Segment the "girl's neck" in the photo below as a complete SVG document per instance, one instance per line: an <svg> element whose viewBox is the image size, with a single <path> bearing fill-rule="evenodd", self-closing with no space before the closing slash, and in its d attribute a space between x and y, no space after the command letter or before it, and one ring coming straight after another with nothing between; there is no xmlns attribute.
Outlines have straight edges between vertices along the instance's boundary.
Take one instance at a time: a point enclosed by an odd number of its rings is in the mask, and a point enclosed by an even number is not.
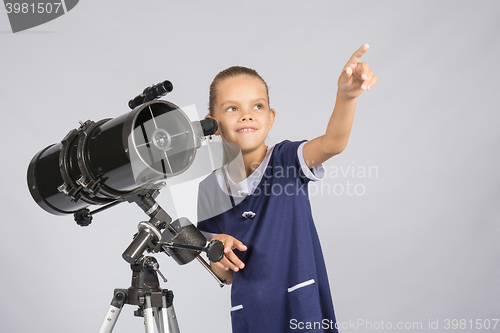
<svg viewBox="0 0 500 333"><path fill-rule="evenodd" d="M267 152L267 147L264 143L263 145L258 148L258 149L248 152L242 152L243 159L246 176L247 177L251 175L258 167L261 164L265 157Z"/></svg>
<svg viewBox="0 0 500 333"><path fill-rule="evenodd" d="M235 145L228 145L226 144L224 160L225 160L224 164L227 164L227 170L233 182L238 183L247 178L256 170L265 158L267 151L267 146L263 144L255 150L247 151L242 151Z"/></svg>

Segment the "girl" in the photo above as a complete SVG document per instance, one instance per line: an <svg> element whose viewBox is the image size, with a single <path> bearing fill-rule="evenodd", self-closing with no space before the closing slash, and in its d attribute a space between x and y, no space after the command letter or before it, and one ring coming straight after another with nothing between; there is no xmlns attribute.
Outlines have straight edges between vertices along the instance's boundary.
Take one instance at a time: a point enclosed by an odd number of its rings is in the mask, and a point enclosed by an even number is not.
<svg viewBox="0 0 500 333"><path fill-rule="evenodd" d="M225 244L225 256L219 263L211 263L212 270L223 280L232 285L231 296L231 312L233 332L328 332L336 332L334 312L325 265L319 241L312 217L307 190L308 181L324 178L323 162L343 151L347 144L352 125L357 98L362 92L370 89L378 80L366 64L358 62L369 46L365 44L355 52L345 66L338 81L337 100L325 134L310 141L296 142L284 141L272 147L265 146L265 140L275 120L275 110L270 108L267 84L254 70L240 66L231 67L219 73L210 86L209 106L210 116L220 124L216 135L221 135L226 146L226 153L238 146L241 160L235 159L215 171L200 183L198 206L198 228Z"/></svg>

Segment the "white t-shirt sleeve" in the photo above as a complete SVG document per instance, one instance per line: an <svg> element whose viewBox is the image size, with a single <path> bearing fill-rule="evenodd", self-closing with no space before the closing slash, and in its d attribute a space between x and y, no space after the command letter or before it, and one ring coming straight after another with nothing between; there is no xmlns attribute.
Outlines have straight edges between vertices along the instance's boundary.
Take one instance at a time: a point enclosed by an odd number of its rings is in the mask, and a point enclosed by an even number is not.
<svg viewBox="0 0 500 333"><path fill-rule="evenodd" d="M200 231L205 237L208 240L206 241L211 241L212 238L218 234L202 231Z"/></svg>
<svg viewBox="0 0 500 333"><path fill-rule="evenodd" d="M303 174L308 178L313 181L321 180L325 178L325 174L326 174L324 169L323 164L313 167L312 171L308 167L306 163L305 162L303 155L303 149L304 145L308 142L303 142L298 148L297 152Z"/></svg>

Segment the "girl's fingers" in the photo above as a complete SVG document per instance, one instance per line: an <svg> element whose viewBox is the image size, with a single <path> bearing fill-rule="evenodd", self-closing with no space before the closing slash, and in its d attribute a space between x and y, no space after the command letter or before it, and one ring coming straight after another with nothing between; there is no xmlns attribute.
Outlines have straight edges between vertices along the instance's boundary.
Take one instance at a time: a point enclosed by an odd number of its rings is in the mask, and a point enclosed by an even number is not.
<svg viewBox="0 0 500 333"><path fill-rule="evenodd" d="M229 260L228 260L226 256L225 256L216 264L220 264L219 267L224 269L226 270L230 270L228 269L234 270L236 266Z"/></svg>
<svg viewBox="0 0 500 333"><path fill-rule="evenodd" d="M222 259L218 262L215 263L213 262L210 264L215 265L220 268L224 270L228 270L229 268L225 265L222 263L224 259L224 258Z"/></svg>
<svg viewBox="0 0 500 333"><path fill-rule="evenodd" d="M242 243L242 242L238 240L238 241L235 242L234 247L233 249L237 249L241 251L245 251L247 250L247 246Z"/></svg>
<svg viewBox="0 0 500 333"><path fill-rule="evenodd" d="M219 234L211 239L216 239L220 241L224 244L224 255L222 259L218 262L213 264L222 269L228 270L230 269L236 272L240 269L242 269L245 265L233 251L235 249L242 251L246 251L248 247L240 241L231 236L223 234Z"/></svg>
<svg viewBox="0 0 500 333"><path fill-rule="evenodd" d="M354 73L357 77L363 80L367 79L367 75L369 74L370 70L368 64L361 62L357 64L355 68Z"/></svg>
<svg viewBox="0 0 500 333"><path fill-rule="evenodd" d="M372 71L370 69L367 63L358 63L356 67L355 68L355 74L357 78L361 80L361 89L363 90L367 90L370 83L374 75Z"/></svg>
<svg viewBox="0 0 500 333"><path fill-rule="evenodd" d="M352 68L351 67L347 67L345 71L348 79L349 78L352 76L353 72Z"/></svg>
<svg viewBox="0 0 500 333"><path fill-rule="evenodd" d="M225 245L224 252L227 253L228 253L234 249L237 249L241 251L246 251L247 249L247 247L240 241L232 237L228 237L230 238L226 240L224 239L220 239L224 244Z"/></svg>
<svg viewBox="0 0 500 333"><path fill-rule="evenodd" d="M368 72L364 74L363 75L365 79L363 81L361 85L363 90L367 90L371 87L371 83L374 76L373 72L370 70L368 70Z"/></svg>
<svg viewBox="0 0 500 333"><path fill-rule="evenodd" d="M356 65L364 54L369 48L369 45L367 44L363 44L351 57L347 63L346 66L352 65Z"/></svg>
<svg viewBox="0 0 500 333"><path fill-rule="evenodd" d="M225 254L223 258L218 262L214 264L221 268L221 269L228 270L230 269L236 272L240 269L244 268L244 264L232 251L229 253Z"/></svg>
<svg viewBox="0 0 500 333"><path fill-rule="evenodd" d="M226 256L228 260L231 264L230 268L234 270L234 271L238 271L240 269L244 268L244 264L235 253L231 251L230 253L226 254Z"/></svg>
<svg viewBox="0 0 500 333"><path fill-rule="evenodd" d="M367 87L368 90L372 88L375 84L377 82L377 78L374 74L373 76L370 81L370 82Z"/></svg>

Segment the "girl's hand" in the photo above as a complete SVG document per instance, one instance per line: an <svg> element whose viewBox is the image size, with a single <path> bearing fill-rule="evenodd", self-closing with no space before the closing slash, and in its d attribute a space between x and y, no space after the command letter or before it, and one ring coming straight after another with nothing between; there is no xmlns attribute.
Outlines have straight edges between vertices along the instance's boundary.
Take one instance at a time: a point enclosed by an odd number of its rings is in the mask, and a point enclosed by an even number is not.
<svg viewBox="0 0 500 333"><path fill-rule="evenodd" d="M244 264L237 256L233 251L235 249L246 252L247 248L242 242L231 236L226 234L218 234L211 239L221 241L224 245L224 256L219 262L215 263L212 262L211 264L216 266L227 271L227 270L231 269L232 271L236 272L240 269L244 268Z"/></svg>
<svg viewBox="0 0 500 333"><path fill-rule="evenodd" d="M364 44L353 54L345 66L340 77L338 82L339 92L345 95L345 97L352 98L356 98L364 91L371 89L377 81L377 78L369 68L367 64L359 61L363 55L369 48L369 44Z"/></svg>

